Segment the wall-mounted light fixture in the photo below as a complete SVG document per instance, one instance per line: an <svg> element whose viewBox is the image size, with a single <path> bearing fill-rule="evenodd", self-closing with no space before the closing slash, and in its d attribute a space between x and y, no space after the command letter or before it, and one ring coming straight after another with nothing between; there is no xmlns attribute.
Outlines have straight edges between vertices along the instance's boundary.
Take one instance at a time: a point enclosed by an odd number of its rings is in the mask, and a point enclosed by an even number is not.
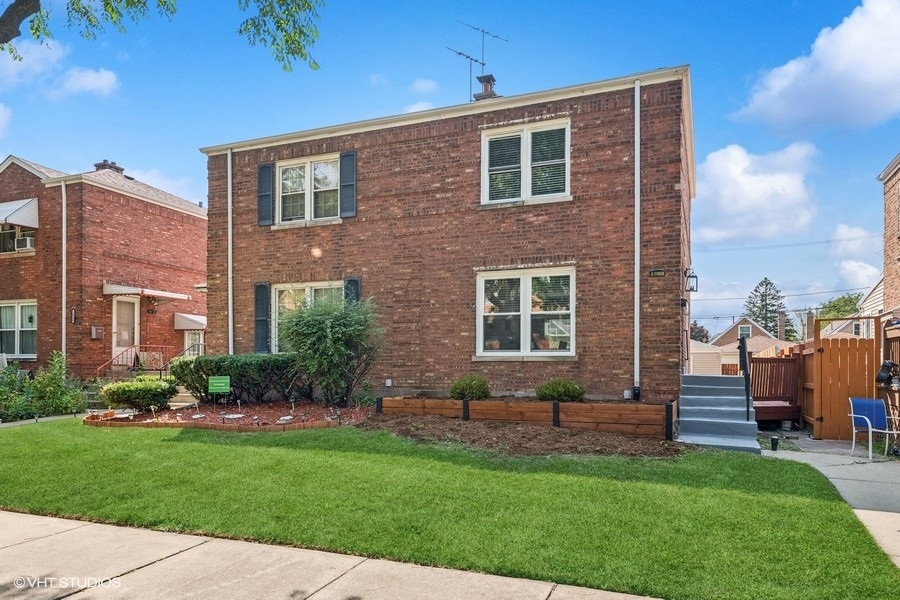
<svg viewBox="0 0 900 600"><path fill-rule="evenodd" d="M699 278L695 273L692 268L688 267L684 272L685 280L684 290L688 292L698 292L698 284Z"/></svg>

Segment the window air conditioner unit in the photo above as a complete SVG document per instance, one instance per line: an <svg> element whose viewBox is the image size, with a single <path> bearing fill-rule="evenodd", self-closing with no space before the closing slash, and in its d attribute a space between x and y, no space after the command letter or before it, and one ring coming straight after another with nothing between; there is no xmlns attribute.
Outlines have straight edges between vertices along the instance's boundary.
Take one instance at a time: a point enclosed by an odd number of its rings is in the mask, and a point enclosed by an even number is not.
<svg viewBox="0 0 900 600"><path fill-rule="evenodd" d="M23 251L34 250L35 246L34 247L35 238L31 237L24 237L20 238L15 238L15 247L16 251Z"/></svg>

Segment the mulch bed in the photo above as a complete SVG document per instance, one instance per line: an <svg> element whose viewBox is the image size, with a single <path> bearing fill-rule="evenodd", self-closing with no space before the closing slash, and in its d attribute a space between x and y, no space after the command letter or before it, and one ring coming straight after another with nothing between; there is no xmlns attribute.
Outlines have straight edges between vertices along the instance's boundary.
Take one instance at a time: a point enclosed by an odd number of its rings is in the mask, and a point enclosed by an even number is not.
<svg viewBox="0 0 900 600"><path fill-rule="evenodd" d="M570 454L637 456L664 458L679 456L688 446L684 444L664 441L653 437L515 423L469 420L437 416L375 414L373 406L336 409L306 402L302 403L275 402L262 404L242 405L240 409L234 404L213 406L205 405L134 415L131 420L140 422L154 420L165 423L194 422L222 424L236 426L275 425L281 417L292 416L291 424L324 421L337 421L341 424L354 426L366 431L383 430L423 443L445 442L456 443L472 448L492 450L504 455L520 455L541 456L555 454Z"/></svg>

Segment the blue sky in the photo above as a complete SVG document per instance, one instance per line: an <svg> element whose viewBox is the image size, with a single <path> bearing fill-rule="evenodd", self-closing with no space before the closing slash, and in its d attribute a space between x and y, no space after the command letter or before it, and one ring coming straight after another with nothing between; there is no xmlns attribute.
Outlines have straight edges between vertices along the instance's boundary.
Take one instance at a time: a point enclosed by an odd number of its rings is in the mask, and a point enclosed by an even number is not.
<svg viewBox="0 0 900 600"><path fill-rule="evenodd" d="M900 150L900 0L679 0L595 0L558 5L547 1L328 0L319 15L320 39L310 52L322 68L315 72L300 64L284 73L266 48L249 46L235 31L241 19L236 0L184 1L172 20L154 16L119 33L110 29L91 42L66 29L64 1L52 1L55 39L43 47L21 37L16 44L24 59L20 64L0 55L0 160L10 153L65 172L85 172L103 158L118 162L129 175L193 201L206 201L206 161L200 147L468 102L470 90L469 62L446 48L482 58L482 35L465 23L503 38L485 37L483 57L501 95L527 93L685 64L691 67L698 193L693 205L693 265L701 281L692 306L693 317L715 334L742 312L743 299L764 276L776 283L791 310L814 307L833 296L874 285L882 269L883 194L876 177Z"/></svg>

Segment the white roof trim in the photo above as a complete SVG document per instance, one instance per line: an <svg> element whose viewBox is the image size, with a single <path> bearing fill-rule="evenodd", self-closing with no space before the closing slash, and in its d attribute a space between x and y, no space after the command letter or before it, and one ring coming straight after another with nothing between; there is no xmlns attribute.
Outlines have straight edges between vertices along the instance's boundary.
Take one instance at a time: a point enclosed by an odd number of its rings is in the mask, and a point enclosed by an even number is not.
<svg viewBox="0 0 900 600"><path fill-rule="evenodd" d="M174 313L174 330L205 330L207 327L207 317L204 315L197 315L182 313Z"/></svg>
<svg viewBox="0 0 900 600"><path fill-rule="evenodd" d="M133 286L103 283L103 295L128 295L151 296L162 298L177 300L190 300L191 296L189 295Z"/></svg>
<svg viewBox="0 0 900 600"><path fill-rule="evenodd" d="M5 202L0 202L0 224L9 224L38 229L38 202L37 198L30 198Z"/></svg>

